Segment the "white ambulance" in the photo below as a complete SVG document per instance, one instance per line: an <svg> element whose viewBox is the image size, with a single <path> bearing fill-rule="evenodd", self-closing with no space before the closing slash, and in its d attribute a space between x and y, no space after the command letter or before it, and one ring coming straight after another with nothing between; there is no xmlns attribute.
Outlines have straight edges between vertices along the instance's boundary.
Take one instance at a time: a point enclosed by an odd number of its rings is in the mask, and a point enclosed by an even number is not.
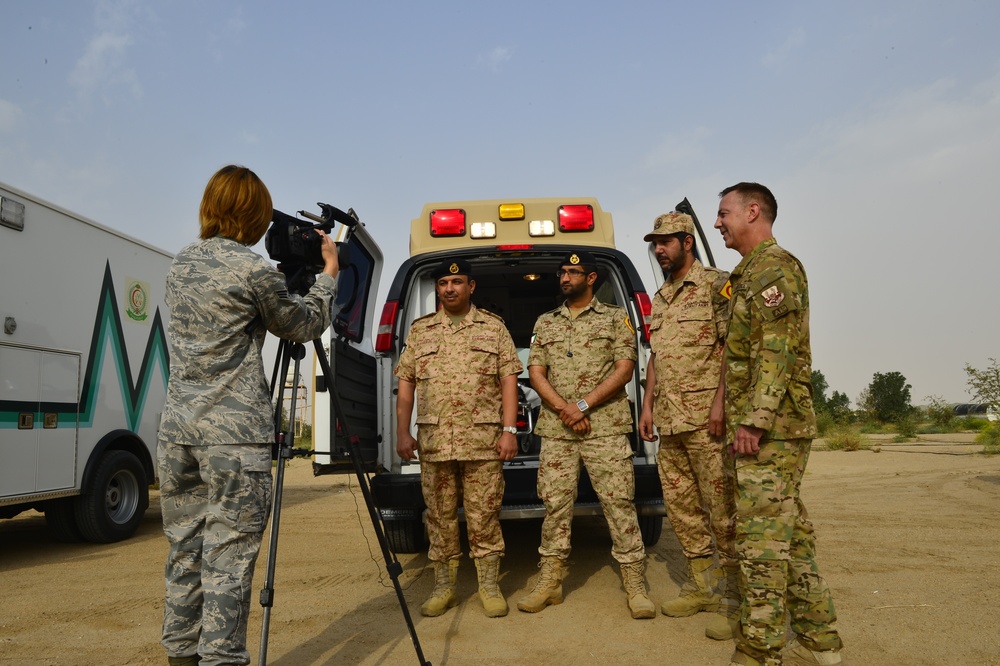
<svg viewBox="0 0 1000 666"><path fill-rule="evenodd" d="M595 256L599 266L598 299L625 308L634 326L638 361L627 390L635 424L640 416L649 345L650 299L631 260L615 246L612 216L593 198L545 198L428 203L410 227L410 257L395 272L373 341L370 334L373 312L367 295L376 293L382 255L362 227L349 246L352 268L342 274L338 299L342 309L335 319L331 339L325 342L331 360L333 379L316 376L314 450L330 453L316 457L313 470L318 474L351 470L343 429L331 412L325 389L337 390L347 432L359 438L367 467L375 473L370 484L391 546L396 552L415 552L425 546L419 461L402 461L396 453L395 399L398 383L392 373L413 321L438 309L431 270L445 258L463 258L472 264L476 286L473 303L503 317L522 359L526 361L535 318L563 302L555 272L562 257L572 250L585 249ZM540 439L532 432L541 402L530 388L526 367L520 378L519 454L504 465L506 487L500 519L543 517L544 507L536 492ZM635 500L644 541L648 546L658 541L665 513L653 446L643 443L636 430L631 436L636 487ZM586 472L582 473L574 515L600 515L601 509ZM703 263L713 263L700 227L695 246ZM677 209L693 213L685 198ZM663 279L657 265L658 285Z"/></svg>
<svg viewBox="0 0 1000 666"><path fill-rule="evenodd" d="M51 533L59 540L119 541L134 534L149 503L149 485L154 483L156 436L168 379L167 314L163 301L165 279L172 255L0 183L0 318L4 322L0 340L0 517L8 518L28 509L44 511Z"/></svg>

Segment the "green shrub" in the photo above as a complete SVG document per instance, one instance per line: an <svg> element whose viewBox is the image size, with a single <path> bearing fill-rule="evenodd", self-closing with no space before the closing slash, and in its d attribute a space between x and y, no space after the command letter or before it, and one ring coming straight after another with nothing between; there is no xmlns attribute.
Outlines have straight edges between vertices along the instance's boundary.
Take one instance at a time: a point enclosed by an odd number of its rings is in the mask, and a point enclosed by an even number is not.
<svg viewBox="0 0 1000 666"><path fill-rule="evenodd" d="M866 450L871 448L871 443L869 438L863 434L856 428L839 428L826 437L826 444L828 449L849 451Z"/></svg>
<svg viewBox="0 0 1000 666"><path fill-rule="evenodd" d="M989 425L991 422L985 418L975 417L969 416L971 417L957 418L960 430L974 430L978 431Z"/></svg>
<svg viewBox="0 0 1000 666"><path fill-rule="evenodd" d="M816 413L817 429L820 437L824 436L836 426L836 420L830 412L825 410L821 410Z"/></svg>
<svg viewBox="0 0 1000 666"><path fill-rule="evenodd" d="M917 423L916 417L912 411L907 414L899 418L896 423L896 430L899 436L906 439L912 438L916 435Z"/></svg>
<svg viewBox="0 0 1000 666"><path fill-rule="evenodd" d="M990 454L1000 454L1000 423L996 422L990 422L982 428L976 437L975 441L984 445L983 453Z"/></svg>

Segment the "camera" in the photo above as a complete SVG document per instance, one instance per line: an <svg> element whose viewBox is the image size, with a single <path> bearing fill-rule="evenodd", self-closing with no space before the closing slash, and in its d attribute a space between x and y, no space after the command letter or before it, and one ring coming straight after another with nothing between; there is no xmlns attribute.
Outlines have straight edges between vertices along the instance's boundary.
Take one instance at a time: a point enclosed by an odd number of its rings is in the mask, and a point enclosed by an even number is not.
<svg viewBox="0 0 1000 666"><path fill-rule="evenodd" d="M313 221L307 221L274 209L272 215L272 223L265 235L265 247L270 258L278 263L278 268L295 287L297 293L302 286L307 290L314 280L314 275L322 271L325 265L322 253L322 237L318 232L331 233L336 222L340 222L348 231L343 241L337 243L340 269L346 268L348 253L342 251L360 220L354 210L343 211L331 205L318 202L322 214L318 216L306 211L298 211L298 214Z"/></svg>

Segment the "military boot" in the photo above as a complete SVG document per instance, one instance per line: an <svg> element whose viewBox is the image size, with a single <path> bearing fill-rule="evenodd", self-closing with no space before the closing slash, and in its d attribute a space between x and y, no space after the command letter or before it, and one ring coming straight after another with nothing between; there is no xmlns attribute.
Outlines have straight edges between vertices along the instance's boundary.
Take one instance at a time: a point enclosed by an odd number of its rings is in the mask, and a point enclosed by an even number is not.
<svg viewBox="0 0 1000 666"><path fill-rule="evenodd" d="M718 611L721 596L715 588L716 582L721 575L715 564L712 555L689 559L689 581L683 585L677 598L662 603L661 610L663 614L673 617L686 617L702 611Z"/></svg>
<svg viewBox="0 0 1000 666"><path fill-rule="evenodd" d="M624 587L628 597L628 605L633 619L647 619L655 617L655 606L646 594L646 582L644 577L645 561L640 561L620 565Z"/></svg>
<svg viewBox="0 0 1000 666"><path fill-rule="evenodd" d="M845 662L842 657L839 649L824 651L818 651L812 650L799 642L796 638L789 642L787 646L782 650L782 661L787 666L845 666Z"/></svg>
<svg viewBox="0 0 1000 666"><path fill-rule="evenodd" d="M539 566L541 571L538 579L532 591L518 601L517 606L519 610L533 613L541 611L549 605L561 604L563 600L562 581L565 574L565 564L563 560L553 556L542 556Z"/></svg>
<svg viewBox="0 0 1000 666"><path fill-rule="evenodd" d="M500 560L500 555L491 555L487 557L476 559L475 563L477 570L479 586L479 595L487 617L502 617L508 615L508 605L498 587Z"/></svg>
<svg viewBox="0 0 1000 666"><path fill-rule="evenodd" d="M718 590L721 595L718 612L709 622L705 631L706 636L715 640L729 640L734 638L739 622L742 597L739 587L739 567L734 565L721 566L722 576Z"/></svg>
<svg viewBox="0 0 1000 666"><path fill-rule="evenodd" d="M428 617L435 617L443 614L449 608L457 605L458 601L455 589L459 564L459 558L454 558L444 562L434 562L435 586L430 596L420 608L421 615Z"/></svg>
<svg viewBox="0 0 1000 666"><path fill-rule="evenodd" d="M200 656L196 654L191 656L181 657L176 657L168 656L168 662L169 666L199 666L200 662Z"/></svg>

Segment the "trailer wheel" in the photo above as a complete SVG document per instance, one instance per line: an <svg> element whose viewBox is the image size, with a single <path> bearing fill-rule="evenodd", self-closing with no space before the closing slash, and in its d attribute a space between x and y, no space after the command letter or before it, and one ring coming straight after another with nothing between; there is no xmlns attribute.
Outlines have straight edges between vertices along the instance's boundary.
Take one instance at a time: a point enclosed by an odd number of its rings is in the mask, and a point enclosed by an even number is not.
<svg viewBox="0 0 1000 666"><path fill-rule="evenodd" d="M83 541L83 536L76 522L75 511L76 497L67 497L45 502L44 513L48 529L50 534L55 541L66 543L73 543Z"/></svg>
<svg viewBox="0 0 1000 666"><path fill-rule="evenodd" d="M424 524L419 516L414 518L391 518L383 520L385 535L390 549L395 553L418 553L427 546Z"/></svg>
<svg viewBox="0 0 1000 666"><path fill-rule="evenodd" d="M654 546L658 541L662 532L663 516L657 515L638 515L638 522L643 543L646 546Z"/></svg>
<svg viewBox="0 0 1000 666"><path fill-rule="evenodd" d="M111 450L104 454L95 470L91 484L77 500L75 514L79 528L84 538L95 543L110 543L128 538L135 532L149 504L148 486L143 468L137 457L127 451Z"/></svg>

